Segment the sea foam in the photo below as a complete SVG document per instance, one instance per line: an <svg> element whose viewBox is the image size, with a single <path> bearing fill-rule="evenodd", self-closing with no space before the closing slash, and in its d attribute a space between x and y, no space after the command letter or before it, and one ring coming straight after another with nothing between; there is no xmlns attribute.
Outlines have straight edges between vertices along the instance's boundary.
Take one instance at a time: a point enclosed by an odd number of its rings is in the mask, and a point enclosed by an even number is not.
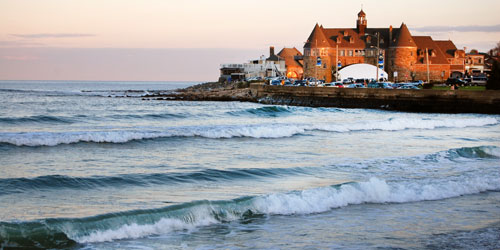
<svg viewBox="0 0 500 250"><path fill-rule="evenodd" d="M117 228L102 230L96 230L89 234L70 237L81 243L100 242L122 239L132 239L167 233L180 230L193 230L199 227L219 223L223 221L232 221L243 218L248 214L281 215L308 214L325 212L337 208L367 203L401 203L445 199L470 194L474 194L491 190L500 190L500 176L491 176L488 177L465 178L459 181L443 180L425 184L414 182L392 183L376 178L372 178L365 182L357 182L325 187L316 188L286 193L280 193L258 196L243 201L207 202L189 207L178 218L165 217L152 224L136 222L123 225Z"/></svg>
<svg viewBox="0 0 500 250"><path fill-rule="evenodd" d="M61 144L69 144L81 142L108 143L123 143L135 140L141 140L170 137L200 137L216 139L225 138L243 137L258 138L280 138L289 137L310 131L342 132L380 130L385 131L396 131L408 129L464 128L465 127L478 127L498 124L498 120L494 118L452 119L433 120L400 118L377 121L368 121L345 124L330 124L326 123L312 124L288 124L279 123L248 125L233 125L193 126L165 128L161 130L134 130L90 131L64 132L52 132L0 133L0 143L5 143L20 146L53 146Z"/></svg>

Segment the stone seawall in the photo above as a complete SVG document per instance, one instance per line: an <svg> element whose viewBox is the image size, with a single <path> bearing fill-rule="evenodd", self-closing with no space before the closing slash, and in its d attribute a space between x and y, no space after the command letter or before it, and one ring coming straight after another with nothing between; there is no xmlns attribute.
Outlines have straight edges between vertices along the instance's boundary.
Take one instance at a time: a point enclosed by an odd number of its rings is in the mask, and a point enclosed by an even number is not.
<svg viewBox="0 0 500 250"><path fill-rule="evenodd" d="M311 87L272 86L259 84L252 84L250 87L252 95L258 102L268 104L317 107L365 108L415 112L456 113L473 113L500 114L500 91L479 91L451 90L447 91L443 90L427 90L379 89L367 88L351 89L345 88Z"/></svg>

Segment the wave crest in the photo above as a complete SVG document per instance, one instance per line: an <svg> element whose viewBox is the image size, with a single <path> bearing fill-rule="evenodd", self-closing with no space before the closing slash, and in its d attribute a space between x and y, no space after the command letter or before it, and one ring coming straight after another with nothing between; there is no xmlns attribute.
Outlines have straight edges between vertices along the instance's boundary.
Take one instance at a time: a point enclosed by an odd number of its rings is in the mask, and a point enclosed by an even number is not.
<svg viewBox="0 0 500 250"><path fill-rule="evenodd" d="M238 199L225 201L200 201L170 206L158 209L139 210L78 219L50 219L34 222L8 223L0 223L0 246L16 246L27 247L32 246L53 247L53 243L42 240L53 238L57 235L61 240L57 245L71 245L73 241L81 243L102 242L123 239L132 239L168 233L179 230L191 230L201 226L236 220L244 220L253 216L264 216L321 213L336 208L365 203L398 203L445 199L470 194L493 190L500 191L500 175L469 178L464 177L460 180L445 180L402 182L389 182L376 178L372 178L365 182L355 182L286 193L281 193L250 197L242 197Z"/></svg>
<svg viewBox="0 0 500 250"><path fill-rule="evenodd" d="M61 144L69 144L81 142L108 143L123 143L135 140L142 140L171 137L200 137L216 139L225 138L243 137L258 138L280 138L289 137L309 131L341 132L378 130L387 131L396 131L408 129L464 128L465 127L478 127L498 124L498 120L494 118L456 119L433 120L396 118L382 121L372 121L347 124L282 124L278 123L270 124L246 125L204 126L180 127L169 128L162 131L153 130L103 131L59 132L40 132L18 133L0 133L0 143L5 143L17 146L53 146Z"/></svg>

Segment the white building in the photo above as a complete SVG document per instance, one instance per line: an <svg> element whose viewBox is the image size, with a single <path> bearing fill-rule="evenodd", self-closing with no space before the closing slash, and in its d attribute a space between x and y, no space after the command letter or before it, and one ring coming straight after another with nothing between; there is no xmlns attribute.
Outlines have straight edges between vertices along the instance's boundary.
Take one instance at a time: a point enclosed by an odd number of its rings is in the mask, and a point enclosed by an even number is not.
<svg viewBox="0 0 500 250"><path fill-rule="evenodd" d="M243 80L255 77L262 77L260 78L282 76L286 75L286 69L285 60L281 58L274 54L274 47L270 47L270 57L266 59L263 55L259 60L253 60L247 63L237 64L221 64L220 67L221 75L219 81L238 80Z"/></svg>

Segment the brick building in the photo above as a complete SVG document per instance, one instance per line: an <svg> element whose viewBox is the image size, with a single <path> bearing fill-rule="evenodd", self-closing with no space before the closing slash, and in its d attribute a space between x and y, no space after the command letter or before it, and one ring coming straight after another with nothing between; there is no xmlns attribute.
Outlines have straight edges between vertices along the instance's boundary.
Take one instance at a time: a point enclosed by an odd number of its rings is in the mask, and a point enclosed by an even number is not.
<svg viewBox="0 0 500 250"><path fill-rule="evenodd" d="M278 56L284 60L285 60L286 70L287 70L286 75L288 78L297 79L301 79L303 76L302 53L294 47L295 48L283 48L278 54Z"/></svg>
<svg viewBox="0 0 500 250"><path fill-rule="evenodd" d="M328 82L335 80L335 73L338 67L361 63L377 65L389 73L389 80L397 81L418 80L442 81L453 75L462 77L465 72L464 60L465 52L456 48L452 41L435 41L429 36L412 36L408 28L403 22L399 28L368 28L366 15L362 9L358 14L356 28L325 28L321 25L316 24L304 46L303 64L304 68L304 77L314 77Z"/></svg>

